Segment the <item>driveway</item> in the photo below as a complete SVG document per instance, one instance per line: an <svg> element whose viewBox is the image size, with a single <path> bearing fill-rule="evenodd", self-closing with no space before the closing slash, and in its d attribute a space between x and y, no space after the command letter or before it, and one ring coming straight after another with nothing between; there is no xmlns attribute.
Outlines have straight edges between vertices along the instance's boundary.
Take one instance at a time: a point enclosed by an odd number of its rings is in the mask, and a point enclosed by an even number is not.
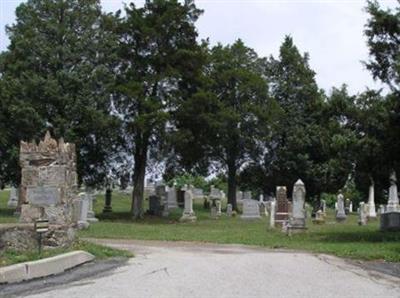
<svg viewBox="0 0 400 298"><path fill-rule="evenodd" d="M127 264L99 277L85 278L79 281L47 289L25 297L38 298L87 298L116 297L121 298L144 297L189 298L205 297L209 298L220 297L319 297L400 297L400 278L365 270L336 257L299 252L280 251L236 245L221 245L175 242L119 240L95 240L99 243L130 250L137 256L130 260Z"/></svg>

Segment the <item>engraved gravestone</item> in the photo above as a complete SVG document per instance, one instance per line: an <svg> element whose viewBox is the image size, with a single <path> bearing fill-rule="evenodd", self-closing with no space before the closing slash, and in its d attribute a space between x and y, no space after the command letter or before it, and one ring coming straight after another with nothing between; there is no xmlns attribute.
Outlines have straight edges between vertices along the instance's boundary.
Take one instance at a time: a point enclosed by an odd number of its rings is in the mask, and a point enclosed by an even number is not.
<svg viewBox="0 0 400 298"><path fill-rule="evenodd" d="M288 221L289 217L289 202L287 198L287 190L285 186L278 186L276 190L276 207L275 220L275 224L278 225L282 226L284 222Z"/></svg>

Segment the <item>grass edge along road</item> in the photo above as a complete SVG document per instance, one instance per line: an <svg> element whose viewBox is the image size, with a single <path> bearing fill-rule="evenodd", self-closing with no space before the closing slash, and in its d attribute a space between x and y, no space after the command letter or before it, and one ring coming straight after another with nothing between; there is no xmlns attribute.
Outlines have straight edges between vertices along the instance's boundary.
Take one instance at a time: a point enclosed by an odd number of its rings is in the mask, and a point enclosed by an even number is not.
<svg viewBox="0 0 400 298"><path fill-rule="evenodd" d="M330 254L342 257L365 260L382 260L394 262L400 262L400 232L379 232L379 220L370 221L367 226L358 226L357 221L357 215L352 213L344 223L336 223L334 217L334 210L329 210L325 225L314 225L309 218L307 224L308 230L302 234L296 234L290 237L286 236L278 229L268 229L269 218L265 217L261 220L253 221L242 221L239 216L230 218L224 215L218 220L210 219L210 211L203 209L201 200L195 202L194 207L198 221L194 223L182 223L178 222L182 209L173 210L168 218L160 218L147 216L140 222L131 222L129 213L131 201L130 196L114 192L112 202L113 212L109 214L102 214L102 209L104 205L104 196L99 195L94 205L96 216L100 218L100 222L91 224L89 229L78 232L80 237L89 238L124 239L173 241L191 241L230 244L254 245L269 248L281 248ZM16 222L16 218L12 216L13 210L0 209L0 222ZM0 195L0 206L6 206L8 195L4 190ZM223 203L223 208L227 206Z"/></svg>

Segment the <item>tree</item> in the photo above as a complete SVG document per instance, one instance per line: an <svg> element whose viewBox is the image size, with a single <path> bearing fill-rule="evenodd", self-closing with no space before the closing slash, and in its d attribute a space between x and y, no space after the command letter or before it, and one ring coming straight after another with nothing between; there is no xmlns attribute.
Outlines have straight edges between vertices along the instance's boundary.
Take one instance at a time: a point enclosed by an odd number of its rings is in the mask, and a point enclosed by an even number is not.
<svg viewBox="0 0 400 298"><path fill-rule="evenodd" d="M125 8L126 16L120 20L118 31L120 40L118 54L120 62L118 67L114 98L115 107L123 122L124 135L128 150L132 152L134 161L133 178L134 188L132 196L132 214L135 219L142 217L144 211L142 206L145 174L149 156L156 148L160 152L171 127L170 122L171 114L176 110L179 103L192 88L191 79L197 70L199 46L196 41L197 33L194 24L201 13L195 6L193 1L186 1L182 5L176 0L169 1L163 0L145 1L144 7L138 8L131 4Z"/></svg>
<svg viewBox="0 0 400 298"><path fill-rule="evenodd" d="M400 133L400 57L400 5L393 10L381 8L377 1L369 1L366 9L370 16L366 26L365 34L367 38L370 60L365 63L367 67L371 72L374 79L378 79L390 88L390 92L386 98L386 106L388 114L388 125L386 129L385 148L385 157L390 161L392 169L400 171L400 159L398 153L400 150L400 141L398 137Z"/></svg>
<svg viewBox="0 0 400 298"><path fill-rule="evenodd" d="M271 124L273 120L274 106L273 100L268 96L268 86L263 73L265 60L258 57L254 50L245 46L241 40L237 40L234 44L226 46L218 45L210 49L209 60L205 70L205 76L208 80L203 88L193 98L194 105L188 109L189 113L184 114L195 135L202 134L201 138L206 156L213 161L213 166L226 171L228 179L228 202L237 210L236 198L237 176L241 168L255 156L260 156L263 149L261 145L265 139L269 137ZM190 117L195 119L189 122Z"/></svg>
<svg viewBox="0 0 400 298"><path fill-rule="evenodd" d="M6 28L11 42L8 50L1 55L0 68L2 89L1 94L1 104L7 108L1 113L10 119L5 135L6 149L0 153L2 168L10 171L6 174L16 180L18 168L17 163L19 140L41 138L46 130L51 130L54 137L64 137L67 141L76 143L78 154L78 172L81 180L91 184L102 183L107 171L109 153L113 153L115 130L118 128L116 118L110 115L110 98L108 88L112 78L110 70L115 40L107 25L113 24L111 15L103 15L98 0L29 0L18 7L16 11L16 23Z"/></svg>

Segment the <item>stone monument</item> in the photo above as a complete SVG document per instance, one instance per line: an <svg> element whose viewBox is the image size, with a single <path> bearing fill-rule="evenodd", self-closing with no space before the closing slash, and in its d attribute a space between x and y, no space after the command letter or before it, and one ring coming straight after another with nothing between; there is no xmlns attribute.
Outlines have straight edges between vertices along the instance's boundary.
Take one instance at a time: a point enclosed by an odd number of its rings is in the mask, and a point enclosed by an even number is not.
<svg viewBox="0 0 400 298"><path fill-rule="evenodd" d="M16 208L18 205L18 189L14 187L11 187L10 191L9 198L7 205L8 208Z"/></svg>
<svg viewBox="0 0 400 298"><path fill-rule="evenodd" d="M184 190L184 210L181 218L179 220L185 222L188 221L192 222L197 220L195 213L193 210L193 195L189 187L188 188L186 184L182 189L183 192Z"/></svg>
<svg viewBox="0 0 400 298"><path fill-rule="evenodd" d="M258 201L250 199L246 199L244 200L243 201L243 211L241 217L243 219L259 219L261 218L259 210L259 206Z"/></svg>
<svg viewBox="0 0 400 298"><path fill-rule="evenodd" d="M367 225L368 219L368 214L369 210L368 206L364 202L360 202L359 208L358 211L358 224L361 225Z"/></svg>
<svg viewBox="0 0 400 298"><path fill-rule="evenodd" d="M399 201L396 182L397 182L396 175L394 171L390 177L390 183L389 196L388 203L385 209L385 212L381 214L380 219L380 229L383 231L400 231L400 214Z"/></svg>
<svg viewBox="0 0 400 298"><path fill-rule="evenodd" d="M374 197L374 184L371 184L369 188L369 192L368 207L368 213L367 215L369 219L376 219L377 216L376 211Z"/></svg>
<svg viewBox="0 0 400 298"><path fill-rule="evenodd" d="M274 228L275 226L275 221L276 205L276 201L274 200L273 199L270 203L270 220L269 222L270 228Z"/></svg>
<svg viewBox="0 0 400 298"><path fill-rule="evenodd" d="M29 143L21 141L20 149L21 182L20 193L21 213L20 218L20 222L27 223L31 223L40 218L45 218L49 219L49 224L69 225L73 223L72 217L73 213L73 202L76 198L77 186L76 159L75 144L65 143L62 138L57 141L51 138L50 133L47 132L45 138L37 144L33 141Z"/></svg>
<svg viewBox="0 0 400 298"><path fill-rule="evenodd" d="M228 217L231 217L232 215L233 209L232 204L227 204L227 209L226 213Z"/></svg>
<svg viewBox="0 0 400 298"><path fill-rule="evenodd" d="M306 222L305 218L306 218L305 202L305 198L306 190L303 182L299 179L295 184L293 188L293 209L292 214L290 217L289 224L288 228L292 230L301 230L306 228Z"/></svg>
<svg viewBox="0 0 400 298"><path fill-rule="evenodd" d="M336 220L337 222L341 222L345 220L346 220L347 216L345 213L344 198L343 194L342 193L340 189L338 196L337 194L337 207Z"/></svg>
<svg viewBox="0 0 400 298"><path fill-rule="evenodd" d="M173 209L178 208L177 197L177 191L175 185L172 187L167 189L167 201L168 209Z"/></svg>
<svg viewBox="0 0 400 298"><path fill-rule="evenodd" d="M276 199L277 197L276 204L275 225L277 225L282 226L285 221L286 223L289 219L289 202L287 198L287 190L285 186L278 186L276 189Z"/></svg>
<svg viewBox="0 0 400 298"><path fill-rule="evenodd" d="M95 213L93 209L93 205L95 200L93 193L91 191L87 191L86 194L86 198L89 203L89 206L87 216L87 221L90 222L96 222L99 220L95 217Z"/></svg>

